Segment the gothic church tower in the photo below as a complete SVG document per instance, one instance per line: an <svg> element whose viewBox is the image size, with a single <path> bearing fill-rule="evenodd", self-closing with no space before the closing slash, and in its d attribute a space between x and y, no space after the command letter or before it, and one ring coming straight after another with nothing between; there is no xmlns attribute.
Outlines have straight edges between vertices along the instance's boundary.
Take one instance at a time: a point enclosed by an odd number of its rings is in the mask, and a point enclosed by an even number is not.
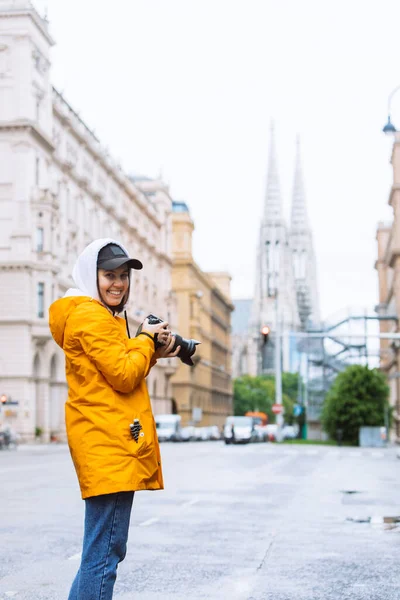
<svg viewBox="0 0 400 600"><path fill-rule="evenodd" d="M255 292L249 330L249 338L247 348L249 374L254 375L264 372L271 372L274 368L274 333L279 318L281 332L299 330L300 321L297 302L292 253L290 245L290 235L283 214L278 173L273 125L271 130L267 184L263 216L260 228L257 252ZM264 351L260 348L260 330L263 325L269 325L271 330L270 341ZM289 370L289 340L284 335L282 348L283 370Z"/></svg>
<svg viewBox="0 0 400 600"><path fill-rule="evenodd" d="M292 250L292 259L297 299L298 311L302 330L312 323L319 324L320 316L316 269L316 262L313 244L313 237L309 223L305 198L303 179L300 156L300 142L298 137L296 145L296 159L291 212L291 218L289 238L289 243Z"/></svg>

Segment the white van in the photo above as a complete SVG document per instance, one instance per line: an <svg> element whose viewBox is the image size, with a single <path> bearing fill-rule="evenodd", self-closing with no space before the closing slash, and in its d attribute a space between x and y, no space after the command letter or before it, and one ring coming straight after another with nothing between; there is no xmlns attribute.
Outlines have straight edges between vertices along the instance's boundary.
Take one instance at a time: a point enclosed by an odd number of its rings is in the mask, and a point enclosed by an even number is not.
<svg viewBox="0 0 400 600"><path fill-rule="evenodd" d="M156 428L159 441L181 441L182 438L181 433L181 416L173 414L164 414L162 415L155 415Z"/></svg>
<svg viewBox="0 0 400 600"><path fill-rule="evenodd" d="M247 443L257 441L257 436L252 417L246 416L228 416L224 426L224 440L226 444Z"/></svg>

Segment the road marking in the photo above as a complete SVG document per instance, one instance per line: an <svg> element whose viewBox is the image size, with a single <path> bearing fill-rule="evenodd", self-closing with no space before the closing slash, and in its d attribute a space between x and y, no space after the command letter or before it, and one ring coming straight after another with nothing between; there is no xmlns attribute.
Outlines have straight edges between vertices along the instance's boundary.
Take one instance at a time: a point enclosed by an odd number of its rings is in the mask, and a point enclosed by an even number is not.
<svg viewBox="0 0 400 600"><path fill-rule="evenodd" d="M9 597L13 597L17 595L18 592L16 591L7 591L6 593L5 591L5 596Z"/></svg>
<svg viewBox="0 0 400 600"><path fill-rule="evenodd" d="M191 506L199 502L199 499L193 499L181 505L182 508L185 507Z"/></svg>
<svg viewBox="0 0 400 600"><path fill-rule="evenodd" d="M144 527L149 526L159 521L159 518L151 518L139 524L139 526Z"/></svg>
<svg viewBox="0 0 400 600"><path fill-rule="evenodd" d="M307 449L305 453L305 454L310 456L313 455L317 455L319 452L319 450L315 449Z"/></svg>
<svg viewBox="0 0 400 600"><path fill-rule="evenodd" d="M75 554L68 558L68 560L80 560L82 555L81 551L80 553Z"/></svg>
<svg viewBox="0 0 400 600"><path fill-rule="evenodd" d="M370 456L374 458L380 458L384 457L384 453L381 451L371 451Z"/></svg>

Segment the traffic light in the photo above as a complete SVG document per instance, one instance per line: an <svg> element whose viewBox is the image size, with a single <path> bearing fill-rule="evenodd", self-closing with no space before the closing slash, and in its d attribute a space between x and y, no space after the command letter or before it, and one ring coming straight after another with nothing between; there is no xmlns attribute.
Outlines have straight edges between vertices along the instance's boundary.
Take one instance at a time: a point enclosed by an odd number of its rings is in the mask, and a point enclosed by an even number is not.
<svg viewBox="0 0 400 600"><path fill-rule="evenodd" d="M261 328L262 340L263 346L265 346L267 344L270 332L270 327L266 325L265 325Z"/></svg>
<svg viewBox="0 0 400 600"><path fill-rule="evenodd" d="M2 394L0 397L0 401L2 405L6 404L8 400L8 396L6 394Z"/></svg>

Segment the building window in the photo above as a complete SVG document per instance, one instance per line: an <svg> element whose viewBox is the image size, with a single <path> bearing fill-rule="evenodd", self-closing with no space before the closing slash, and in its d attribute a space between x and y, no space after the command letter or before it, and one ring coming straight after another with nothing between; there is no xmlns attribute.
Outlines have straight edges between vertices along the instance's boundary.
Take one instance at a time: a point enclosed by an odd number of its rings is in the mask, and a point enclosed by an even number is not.
<svg viewBox="0 0 400 600"><path fill-rule="evenodd" d="M38 312L37 314L38 318L44 318L44 283L39 281L37 289L38 305Z"/></svg>
<svg viewBox="0 0 400 600"><path fill-rule="evenodd" d="M39 157L36 157L35 164L35 180L36 186L39 186L40 176L40 161Z"/></svg>
<svg viewBox="0 0 400 600"><path fill-rule="evenodd" d="M36 248L37 252L43 252L44 248L44 231L43 227L37 227L36 234Z"/></svg>

